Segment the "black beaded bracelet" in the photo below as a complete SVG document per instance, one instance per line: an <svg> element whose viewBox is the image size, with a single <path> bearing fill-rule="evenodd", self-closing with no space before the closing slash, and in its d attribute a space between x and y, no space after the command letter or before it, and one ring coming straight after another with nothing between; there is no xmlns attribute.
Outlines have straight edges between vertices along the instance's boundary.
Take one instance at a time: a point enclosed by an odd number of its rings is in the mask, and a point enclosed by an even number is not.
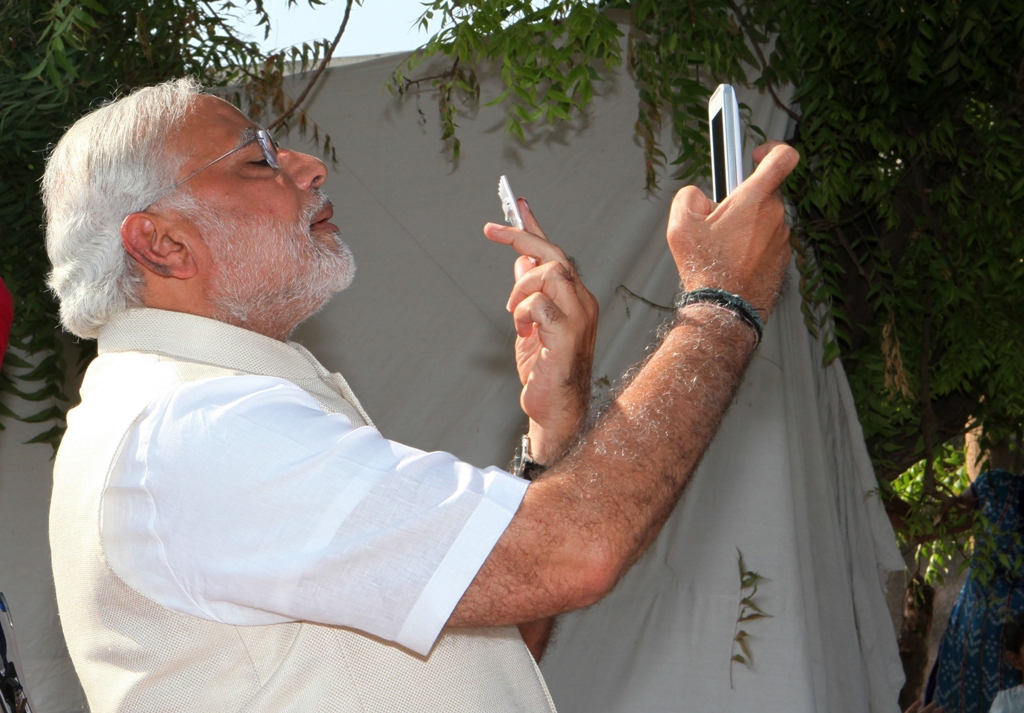
<svg viewBox="0 0 1024 713"><path fill-rule="evenodd" d="M740 296L718 288L701 288L696 290L681 293L674 302L674 308L679 309L691 304L705 303L721 307L731 312L755 331L756 335L755 347L762 341L764 324L757 310Z"/></svg>

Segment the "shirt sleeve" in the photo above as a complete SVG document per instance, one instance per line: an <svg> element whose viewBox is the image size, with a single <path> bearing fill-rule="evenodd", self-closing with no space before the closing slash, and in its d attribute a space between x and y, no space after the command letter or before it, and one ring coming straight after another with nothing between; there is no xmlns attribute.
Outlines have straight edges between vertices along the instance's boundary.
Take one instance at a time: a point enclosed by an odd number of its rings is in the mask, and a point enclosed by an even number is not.
<svg viewBox="0 0 1024 713"><path fill-rule="evenodd" d="M290 382L269 377L234 376L180 384L150 406L130 432L104 492L101 530L105 555L116 573L127 583L169 609L234 625L258 625L300 620L356 628L426 655L454 608L518 508L528 483L496 468L478 469L446 453L428 453L384 439L373 427L354 428L346 416L324 414L308 394Z"/></svg>
<svg viewBox="0 0 1024 713"><path fill-rule="evenodd" d="M989 710L989 713L1012 713L1012 710L1008 706L1008 693L1005 691L999 691L993 701Z"/></svg>

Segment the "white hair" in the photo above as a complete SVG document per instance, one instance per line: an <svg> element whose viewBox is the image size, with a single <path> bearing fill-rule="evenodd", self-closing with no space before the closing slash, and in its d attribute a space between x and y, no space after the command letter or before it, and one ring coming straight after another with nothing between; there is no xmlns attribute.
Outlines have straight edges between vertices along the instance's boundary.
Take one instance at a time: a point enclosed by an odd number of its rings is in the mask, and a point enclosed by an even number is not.
<svg viewBox="0 0 1024 713"><path fill-rule="evenodd" d="M167 137L192 108L202 88L193 78L183 78L135 91L84 116L68 130L50 154L42 181L46 228L46 248L53 268L47 282L59 299L61 324L70 332L84 338L96 338L99 328L125 309L140 305L141 273L123 247L120 230L124 217L147 208L164 194L173 183L184 158L170 153Z"/></svg>

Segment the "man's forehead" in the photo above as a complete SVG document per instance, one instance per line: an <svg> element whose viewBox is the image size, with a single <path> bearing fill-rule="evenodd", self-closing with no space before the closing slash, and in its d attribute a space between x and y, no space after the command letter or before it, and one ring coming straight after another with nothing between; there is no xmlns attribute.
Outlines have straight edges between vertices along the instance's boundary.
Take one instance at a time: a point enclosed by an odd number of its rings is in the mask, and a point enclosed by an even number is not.
<svg viewBox="0 0 1024 713"><path fill-rule="evenodd" d="M226 151L254 138L257 126L235 107L226 101L210 95L199 95L196 99L192 110L177 131L174 140L195 157L202 156L209 152Z"/></svg>
<svg viewBox="0 0 1024 713"><path fill-rule="evenodd" d="M239 109L230 103L218 97L207 94L201 94L196 96L192 115L201 122L205 121L210 122L231 123L249 125L253 124Z"/></svg>

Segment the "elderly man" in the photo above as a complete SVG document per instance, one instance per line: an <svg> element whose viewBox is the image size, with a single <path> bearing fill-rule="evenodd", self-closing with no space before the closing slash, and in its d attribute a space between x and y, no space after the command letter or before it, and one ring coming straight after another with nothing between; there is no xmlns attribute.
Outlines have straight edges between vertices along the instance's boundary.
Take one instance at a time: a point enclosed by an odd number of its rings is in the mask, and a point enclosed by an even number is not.
<svg viewBox="0 0 1024 713"><path fill-rule="evenodd" d="M662 344L596 423L582 431L597 308L562 252L547 240L526 209L527 232L488 224L485 235L520 252L510 306L518 332L517 355L533 461L548 466L532 484L492 467L481 471L445 453L424 453L385 439L371 424L346 382L286 337L352 278L353 263L321 190L327 172L320 160L281 148L230 105L181 80L139 91L85 116L68 131L49 159L44 182L48 246L63 324L76 335L98 339L99 355L90 367L55 465L50 534L58 602L69 649L93 711L550 711L550 697L515 624L530 638L543 639L545 618L593 603L605 595L655 537L707 445L759 339L760 319L750 303L768 316L789 254L779 186L796 162L795 152L783 145L758 149L756 173L719 207L694 188L683 189L674 202L667 239L688 294Z"/></svg>

